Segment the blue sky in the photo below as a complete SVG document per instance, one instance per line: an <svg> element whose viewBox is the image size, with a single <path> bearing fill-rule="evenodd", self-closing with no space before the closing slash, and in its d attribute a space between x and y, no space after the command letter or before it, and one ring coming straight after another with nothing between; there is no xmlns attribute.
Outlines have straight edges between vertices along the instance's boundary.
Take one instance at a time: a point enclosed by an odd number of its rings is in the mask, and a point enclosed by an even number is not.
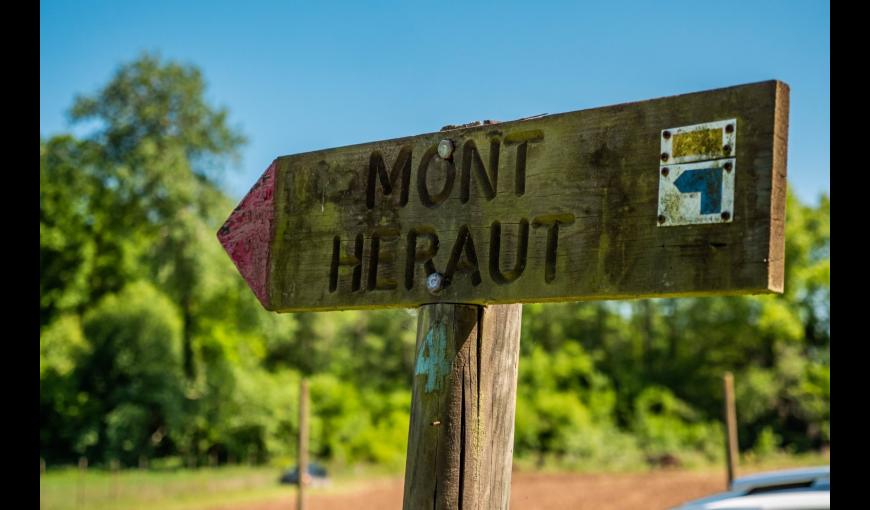
<svg viewBox="0 0 870 510"><path fill-rule="evenodd" d="M238 199L276 156L434 131L444 125L484 119L508 120L543 113L556 113L772 79L784 80L791 88L788 170L791 187L804 202L815 203L821 193L830 193L830 7L827 1L703 2L694 1L496 2L358 2L88 1L42 1L40 18L40 130L43 137L72 130L65 115L76 94L91 94L108 81L119 64L136 58L144 51L158 51L161 56L200 66L208 82L208 99L230 109L230 122L250 138L237 168L226 176L225 189Z"/></svg>

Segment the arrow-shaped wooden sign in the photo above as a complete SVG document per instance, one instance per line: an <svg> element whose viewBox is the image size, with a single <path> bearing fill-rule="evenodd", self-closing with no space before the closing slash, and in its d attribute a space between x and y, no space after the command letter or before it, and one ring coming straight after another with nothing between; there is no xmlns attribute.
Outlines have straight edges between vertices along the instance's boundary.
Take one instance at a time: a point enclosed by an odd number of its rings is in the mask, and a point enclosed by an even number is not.
<svg viewBox="0 0 870 510"><path fill-rule="evenodd" d="M415 306L439 302L482 304L773 292L782 291L785 216L788 89L782 82L770 81L717 90L441 132L280 157L273 162L221 228L217 236L264 307L278 312Z"/></svg>

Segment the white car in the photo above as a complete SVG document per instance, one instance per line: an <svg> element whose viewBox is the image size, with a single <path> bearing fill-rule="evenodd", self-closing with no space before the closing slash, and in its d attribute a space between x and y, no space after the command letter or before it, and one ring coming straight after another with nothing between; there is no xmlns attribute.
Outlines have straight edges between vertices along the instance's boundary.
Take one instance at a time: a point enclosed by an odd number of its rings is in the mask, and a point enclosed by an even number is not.
<svg viewBox="0 0 870 510"><path fill-rule="evenodd" d="M830 510L830 466L795 469L761 473L735 479L729 491L688 502L671 510Z"/></svg>

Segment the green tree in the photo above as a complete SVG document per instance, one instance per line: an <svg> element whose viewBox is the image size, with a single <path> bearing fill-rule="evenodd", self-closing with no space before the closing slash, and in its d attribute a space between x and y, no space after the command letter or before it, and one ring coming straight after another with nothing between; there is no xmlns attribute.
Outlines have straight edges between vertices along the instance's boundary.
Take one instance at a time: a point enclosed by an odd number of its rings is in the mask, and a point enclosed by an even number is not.
<svg viewBox="0 0 870 510"><path fill-rule="evenodd" d="M198 69L173 62L163 62L159 57L146 54L132 63L123 65L108 84L93 96L78 96L69 114L74 122L96 122L98 128L89 138L99 150L99 160L104 169L103 182L117 199L111 218L115 221L108 227L119 235L135 230L150 240L148 257L153 275L157 276L162 286L179 304L182 312L185 374L191 379L194 375L192 340L196 326L197 307L203 301L202 284L210 268L203 265L200 253L214 245L213 239L206 240L203 233L217 228L229 203L219 190L216 179L226 159L236 156L245 139L238 131L227 126L227 110L209 105L204 98L205 83Z"/></svg>
<svg viewBox="0 0 870 510"><path fill-rule="evenodd" d="M78 97L70 112L71 120L96 125L94 132L83 141L64 135L40 142L40 314L44 336L56 343L72 343L76 337L56 338L60 327L45 329L69 316L84 316L102 299L116 294L134 282L147 279L169 298L179 310L182 365L186 376L182 384L185 412L195 416L206 377L196 371L196 361L204 359L197 342L208 328L199 323L215 316L254 316L232 326L234 330L257 327L263 311L251 312L252 297L242 293L243 284L238 282L233 267L213 236L232 203L220 190L217 181L226 163L234 158L245 138L227 125L227 111L212 106L204 100L204 82L198 69L147 55L120 67L110 82L93 96ZM58 408L61 394L45 390L86 384L88 380L58 382L59 372L50 370L43 373L41 399L46 417ZM143 417L141 409L127 406L111 417L114 428L130 432ZM91 438L84 442L103 441L96 417L80 414L71 422L85 432L76 435ZM127 322L123 327L139 328L139 323ZM79 391L80 398L90 398L88 391ZM116 359L103 359L108 365L121 362ZM233 306L245 308L244 313L233 312ZM113 334L136 334L117 330Z"/></svg>
<svg viewBox="0 0 870 510"><path fill-rule="evenodd" d="M72 377L79 394L78 418L82 424L74 453L98 458L117 458L128 464L136 463L140 454L171 451L171 446L162 442L166 430L175 427L182 420L181 323L177 307L161 292L145 281L127 285L120 293L107 295L84 316L83 330L88 349L80 351Z"/></svg>
<svg viewBox="0 0 870 510"><path fill-rule="evenodd" d="M100 157L100 148L94 142L77 140L68 135L61 135L40 143L40 324L45 327L59 315L67 313L82 314L88 305L108 293L118 291L126 283L142 275L136 256L137 238L128 231L126 236L111 226L119 221L115 214L117 202L114 194L106 188L106 168Z"/></svg>

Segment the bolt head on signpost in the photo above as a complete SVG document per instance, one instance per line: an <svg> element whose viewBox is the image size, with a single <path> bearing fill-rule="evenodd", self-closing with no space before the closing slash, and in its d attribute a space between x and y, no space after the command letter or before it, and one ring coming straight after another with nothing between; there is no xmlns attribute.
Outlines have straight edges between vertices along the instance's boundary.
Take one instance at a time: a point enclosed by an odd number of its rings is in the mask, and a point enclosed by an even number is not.
<svg viewBox="0 0 870 510"><path fill-rule="evenodd" d="M445 159L449 159L452 154L454 149L453 142L448 139L444 139L439 142L437 147L437 151L440 158Z"/></svg>
<svg viewBox="0 0 870 510"><path fill-rule="evenodd" d="M436 294L442 290L445 284L444 277L439 273L436 272L429 275L426 280L427 288L431 293Z"/></svg>

